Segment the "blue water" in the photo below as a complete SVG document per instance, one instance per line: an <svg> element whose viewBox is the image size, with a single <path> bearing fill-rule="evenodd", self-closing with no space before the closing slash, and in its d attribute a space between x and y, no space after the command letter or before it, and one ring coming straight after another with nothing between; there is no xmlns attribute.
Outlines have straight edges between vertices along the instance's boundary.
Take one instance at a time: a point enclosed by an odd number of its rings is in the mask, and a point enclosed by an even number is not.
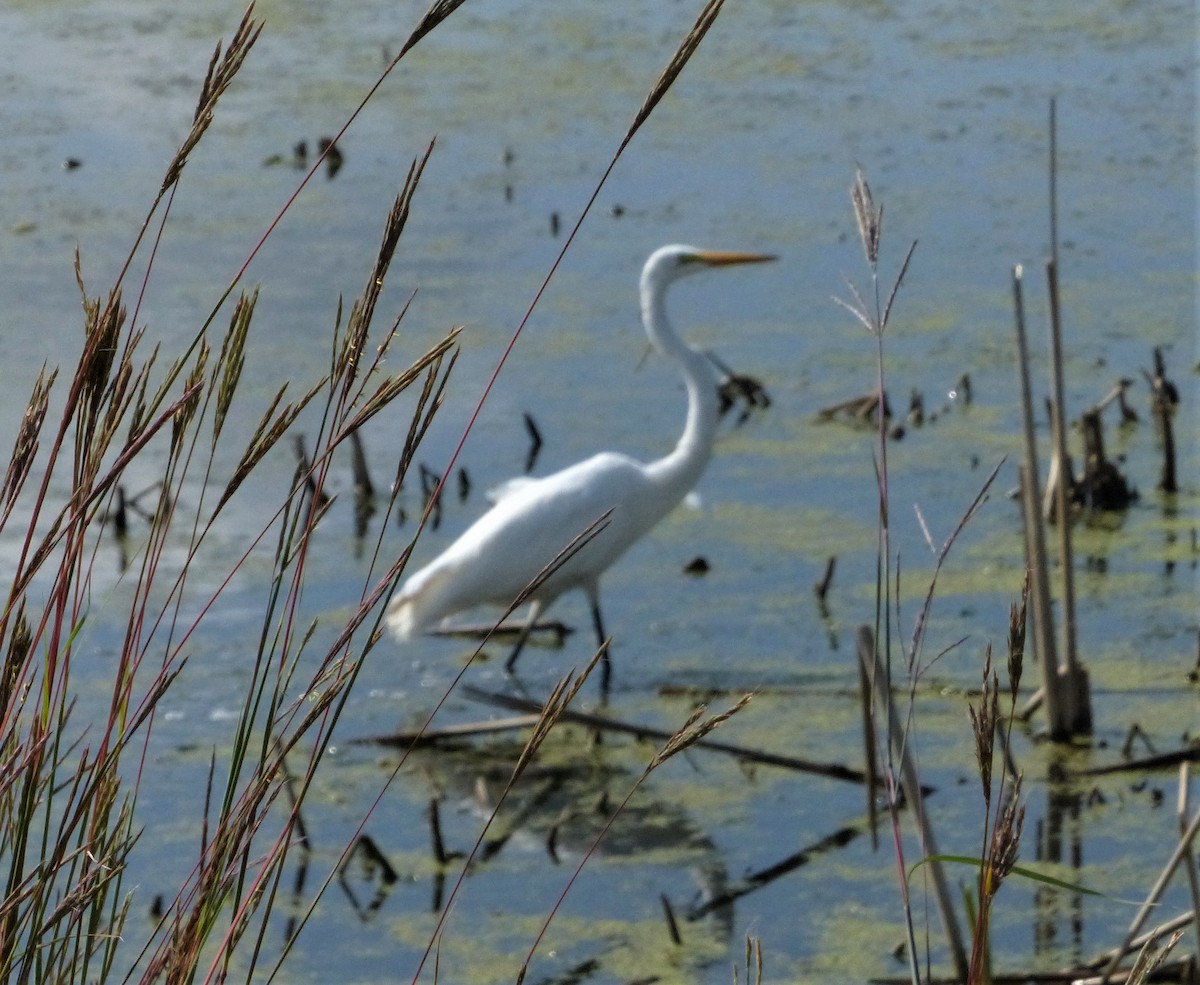
<svg viewBox="0 0 1200 985"><path fill-rule="evenodd" d="M870 616L876 562L871 432L816 420L817 410L875 385L874 342L830 297L868 286L847 193L859 165L885 208L884 292L911 240L920 240L884 344L892 404L902 411L913 387L937 410L965 371L975 398L891 446L894 545L902 575L901 636L907 638L933 564L914 506L940 547L996 462L1018 450L1009 276L1023 262L1039 372L1044 372L1042 260L1047 254L1048 99L1058 98L1059 224L1071 408L1098 400L1117 376L1139 377L1159 344L1186 397L1179 425L1183 494L1172 503L1154 493L1158 456L1149 424L1112 440L1143 496L1118 531L1084 540L1106 564L1081 571L1081 638L1092 662L1102 738L1116 745L1132 716L1149 714L1163 747L1195 728L1193 702L1181 681L1194 658L1196 481L1194 20L1191 5L865 5L777 2L728 6L693 62L624 155L523 333L462 454L475 491L417 545L415 561L428 560L482 510L482 489L519 472L529 443L520 415L533 414L546 441L537 469L547 472L604 447L651 458L669 449L682 423L683 393L671 368L643 355L634 284L644 256L665 241L779 252L778 265L689 283L672 298L677 325L768 388L771 410L725 433L699 490L704 505L675 514L606 579L605 612L615 637L616 715L668 725L685 719L690 699L657 696L663 684L777 689L730 726L731 740L813 758L858 762L852 628ZM394 71L343 140L345 165L333 180L317 175L246 272L262 288L236 422L246 433L281 380L310 380L325 369L337 303L360 292L386 212L412 159L437 140L380 307L380 327L415 293L389 363L396 368L462 324L462 358L418 461L444 468L493 368L696 5L468 3ZM161 2L11 5L0 12L7 68L0 253L8 350L0 396L0 437L10 440L36 367L69 359L81 337L72 255L77 245L89 291L105 292L187 127L212 44L241 16L237 5L209 0L182 8ZM763 769L752 776L697 755L651 782L626 846L592 862L564 910L564 935L538 972L544 978L600 954L595 980L727 981L745 933L763 936L773 979L833 982L899 971L888 956L900 933L847 949L851 933L900 917L890 852L869 853L863 837L743 901L668 957L659 893L687 901L694 871L737 878L862 815L858 791ZM282 1L260 6L267 28L181 183L137 320L169 351L187 343L303 175L266 160L337 131L420 15L416 3L336 6ZM131 873L135 912L187 872L208 752L226 748L265 594L266 563L252 560L231 586L221 613L191 644L191 663L167 702L143 801L145 868ZM368 920L355 919L336 887L327 894L284 977L315 982L412 978L415 952L432 931L425 803L442 790L448 838L463 847L479 828L473 762L431 758L392 789L368 827L406 879ZM1021 570L1011 459L946 569L925 659L967 636L926 675L953 695L925 710L938 807L955 851L972 851L978 803L954 786L974 757L959 689L976 684L984 643L1002 645ZM565 877L533 835L469 881L444 950L444 980L506 982ZM419 721L459 666L465 643L382 644L368 663L340 730L347 740ZM383 782L390 760L376 750L340 745L309 809L324 872ZM327 640L369 576L355 552L347 465L342 462L305 604ZM1143 795L1127 793L1088 829L1087 863L1145 853L1113 896L1143 892L1168 846L1169 818ZM241 554L294 469L288 445L270 457L191 576L199 599ZM628 787L650 749L616 743L593 757L609 768L528 814L543 833L552 813ZM554 613L582 628L564 654L526 655L521 680L535 694L586 655L585 606L566 598ZM1095 903L1080 933L1041 955L1048 967L1112 944L1127 912ZM386 486L413 401L406 397L364 431L377 484ZM995 952L1018 967L1030 959L1031 889L1015 887ZM94 632L118 622L123 589L102 552ZM808 590L831 554L839 559L826 622ZM673 857L641 828L687 831ZM504 689L495 661L471 672L474 684ZM383 553L394 557L413 529L388 525ZM450 718L483 718L490 710L455 699ZM713 566L703 580L678 574L698 554ZM130 307L148 255L141 251L125 291ZM1043 773L1043 751L1025 742L1031 777ZM130 485L157 478L153 451Z"/></svg>

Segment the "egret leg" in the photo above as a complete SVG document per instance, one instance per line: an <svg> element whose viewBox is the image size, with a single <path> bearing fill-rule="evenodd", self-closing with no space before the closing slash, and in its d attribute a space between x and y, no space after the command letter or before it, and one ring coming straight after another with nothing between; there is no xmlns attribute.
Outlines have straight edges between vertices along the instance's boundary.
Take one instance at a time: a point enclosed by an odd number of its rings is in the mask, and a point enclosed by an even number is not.
<svg viewBox="0 0 1200 985"><path fill-rule="evenodd" d="M606 702L609 694L611 674L611 663L609 655L609 640L604 629L598 598L592 597L591 602L591 610L593 623L597 637L598 648L603 648L603 654L601 660L601 692L602 700Z"/></svg>
<svg viewBox="0 0 1200 985"><path fill-rule="evenodd" d="M530 635L543 608L542 604L535 600L531 604L527 619L505 664L505 672L512 675L518 656Z"/></svg>

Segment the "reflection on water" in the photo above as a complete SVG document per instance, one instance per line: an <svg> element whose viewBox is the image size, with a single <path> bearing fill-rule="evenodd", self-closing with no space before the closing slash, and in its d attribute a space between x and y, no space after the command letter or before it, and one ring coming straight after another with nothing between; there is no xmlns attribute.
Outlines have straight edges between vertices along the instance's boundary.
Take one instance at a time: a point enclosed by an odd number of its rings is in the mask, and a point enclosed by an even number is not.
<svg viewBox="0 0 1200 985"><path fill-rule="evenodd" d="M415 561L431 558L482 510L482 490L523 471L535 420L542 474L608 446L649 458L669 448L683 421L684 399L668 366L641 366L635 277L642 258L664 241L769 250L784 258L774 278L681 290L672 307L681 332L763 382L772 406L721 438L697 510L680 510L609 578L620 715L672 728L691 710L672 685L765 692L729 729L740 744L858 765L856 673L838 638L869 615L874 581L875 510L870 431L816 414L875 385L872 342L829 299L861 265L846 192L860 164L886 207L884 272L894 272L900 245L920 241L885 343L891 397L922 390L928 422L891 446L894 547L901 559L905 635L931 565L916 503L936 545L946 537L994 464L1017 447L1008 269L1045 253L1046 100L1058 95L1063 277L1071 406L1090 406L1121 376L1138 378L1160 344L1182 389L1179 496L1153 494L1159 454L1147 423L1116 440L1141 499L1115 528L1083 532L1080 629L1097 699L1099 761L1135 718L1166 746L1195 729L1195 704L1180 682L1194 661L1196 492L1195 385L1189 385L1194 283L1192 11L1189 4L992 7L776 2L731 7L621 163L527 328L462 454L468 495L443 497L441 523L416 546ZM464 351L399 502L411 517L422 508L419 473L441 475L490 372L639 103L693 14L677 5L503 2L467 4L402 65L344 140L341 169L307 188L246 274L263 288L234 425L249 432L279 384L323 371L340 298L357 294L408 161L438 140L380 310L392 317L409 301L396 358L410 358L460 324ZM541 981L658 979L725 983L745 932L760 935L778 980L855 981L890 972L900 913L890 856L855 838L745 895L670 945L661 897L681 915L862 821L862 794L761 766L752 772L693 753L648 782L573 887L537 972ZM180 5L98 2L6 5L0 31L9 40L0 261L7 325L0 440L11 440L37 367L75 351L80 335L73 248L93 294L109 283L187 126L213 42L241 13L215 1ZM138 316L167 351L188 341L296 184L287 156L337 129L420 13L417 3L338 5L264 2L267 31L182 184ZM359 981L406 973L434 928L438 880L458 872L430 861L428 805L436 800L448 852L474 840L512 750L485 747L421 755L371 815L361 844L356 827L390 767L356 746L332 756L308 811L314 869L332 872L342 846L356 843L362 882L328 896L299 940L292 979ZM504 840L467 880L442 947L446 981L507 981L601 821L598 800L625 795L650 751L616 741L589 753L570 747L515 793L489 837ZM1028 842L1110 896L1096 900L1010 882L997 903L996 961L1053 968L1112 944L1128 914L1111 900L1139 897L1173 836L1169 813L1129 782L1105 778L1102 803L1050 782L1031 786ZM916 712L923 770L939 791L930 803L947 852L978 853L979 820L961 690L974 685L984 642L1001 639L1022 572L1015 507L997 497L971 526L943 574L930 628L933 652L968 637L930 669ZM266 569L250 562L234 583L155 731L159 746L141 807L162 856L131 876L138 894L170 893L196 844L208 750L225 748L224 710L238 706L248 639L257 635ZM347 446L316 543L323 564L305 600L325 635L361 594L375 538L395 557L413 528L352 507L365 465L380 496L389 487L412 404L402 404L367 427L359 466ZM344 739L381 734L433 707L470 647L435 639L378 650L341 725ZM245 491L241 509L193 586L216 586L292 478L295 461L284 448ZM528 653L521 683L536 694L589 655L579 633L559 651ZM1014 752L1031 777L1045 774L1043 748L1023 734ZM974 400L939 414L944 395L967 372ZM838 566L821 609L808 593L832 555ZM132 496L159 479L152 453L126 491ZM466 721L485 713L457 698L439 718ZM503 684L494 661L469 670L474 683ZM88 629L102 641L111 610L98 600ZM131 512L127 546L136 552L146 525ZM102 593L124 591L115 555ZM702 579L681 574L697 554L710 566ZM563 619L586 619L564 599Z"/></svg>

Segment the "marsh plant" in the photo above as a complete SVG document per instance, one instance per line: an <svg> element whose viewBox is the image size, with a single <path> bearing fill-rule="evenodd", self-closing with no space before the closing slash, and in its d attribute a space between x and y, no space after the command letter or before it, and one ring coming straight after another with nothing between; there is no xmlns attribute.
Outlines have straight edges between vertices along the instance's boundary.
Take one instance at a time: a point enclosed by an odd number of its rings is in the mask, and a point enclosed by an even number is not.
<svg viewBox="0 0 1200 985"><path fill-rule="evenodd" d="M305 508L308 482L321 486L331 453L400 393L415 385L420 391L409 444L418 440L453 361L453 332L400 373L382 371L392 334L368 345L378 299L425 162L416 162L385 220L382 242L365 290L335 331L328 372L299 388L283 385L268 403L224 482L216 482L214 464L231 440L225 426L232 413L254 413L236 403L257 294L245 290L227 306L232 286L181 354L171 359L149 340L124 298L137 255L155 221L161 233L189 155L208 130L215 108L259 37L260 26L249 11L226 47L216 47L190 130L170 164L135 245L113 287L93 296L76 259L84 316L84 347L72 372L45 370L37 376L0 492L2 533L21 542L0 622L3 645L3 772L0 776L0 850L7 872L0 912L0 969L6 982L103 980L124 963L138 964L145 981L219 975L244 937L256 934L256 914L267 913L295 835L298 806L281 800L291 757L302 763L292 787L299 803L373 636L357 642L377 596L388 589L400 560L364 596L332 646L298 679L299 658L312 630L296 623L297 602L308 561L308 538L320 515ZM187 575L247 481L310 405L320 405L322 422L312 466L281 497L258 539L273 538L271 586L260 637L251 657L251 678L233 732L228 762L212 766L202 843L187 882L167 904L140 956L124 938L131 899L122 880L138 841L137 793L158 707L185 669L187 643L216 598L192 599ZM122 537L123 480L138 457L152 454L161 472L147 531L131 564L128 600L103 721L88 720L77 706L73 664L87 657L87 621L99 540L105 521ZM181 538L186 545L182 563L172 554ZM62 402L56 421L49 411L55 397ZM50 493L65 484L65 499Z"/></svg>
<svg viewBox="0 0 1200 985"><path fill-rule="evenodd" d="M892 831L904 921L909 975L914 985L930 978L928 930L925 935L926 968L921 968L918 926L912 894L913 875L919 871L928 883L942 923L948 952L958 980L975 985L990 982L989 924L992 900L1015 865L1024 815L1019 776L1002 771L997 791L993 789L993 762L998 743L1008 749L1024 654L1025 599L1011 610L1008 667L1010 707L1007 720L1000 715L998 677L992 666L991 647L985 650L982 699L969 711L983 793L985 834L979 859L942 856L924 806L924 792L915 766L916 724L913 711L919 682L929 662L925 654L926 636L940 572L960 534L985 502L1000 465L993 469L945 541L938 547L919 508L916 516L934 561L934 570L917 612L911 637L901 648L894 641L893 627L901 612L898 575L893 578L886 413L884 340L895 301L918 244L911 243L885 299L879 273L884 212L860 170L851 189L851 201L872 285L865 293L847 281L852 301L836 300L873 336L876 352L876 427L875 464L878 522L875 627L861 627L859 637L869 771L882 789ZM979 868L975 894L964 893L971 925L970 951L963 938L944 862L966 862ZM917 829L919 857L915 865L907 859L902 829L902 811L912 811ZM875 811L873 782L868 794L872 825ZM906 704L894 701L894 692L908 696Z"/></svg>
<svg viewBox="0 0 1200 985"><path fill-rule="evenodd" d="M898 562L892 570L884 341L896 298L916 248L912 243L886 296L878 276L884 216L860 170L851 189L851 201L870 277L871 290L861 291L847 280L851 301L834 298L872 335L876 353L875 467L878 520L875 626L860 627L858 647L863 677L864 721L870 790L881 789L891 826L906 938L904 952L912 985L934 980L932 931L913 899L915 884L925 882L940 917L953 980L969 985L993 983L992 932L997 895L1013 877L1077 895L1101 895L1079 883L1064 881L1019 861L1026 812L1022 777L1012 754L1013 727L1046 703L1046 739L1061 743L1091 732L1091 707L1086 672L1074 655L1073 638L1066 647L1070 654L1060 667L1056 657L1046 571L1036 480L1025 484L1026 574L1019 598L1009 610L1006 664L998 671L990 643L984 648L981 689L967 709L981 799L981 832L977 855L942 855L924 807L924 790L915 765L918 728L914 710L921 677L932 663L964 641L954 642L931 659L924 652L939 575L953 545L986 500L1003 460L993 469L944 542L938 547L919 508L915 516L935 563L928 587L918 606L911 637L901 645L898 631L901 609ZM1166 969L1168 956L1200 909L1191 843L1200 828L1200 814L1186 822L1187 770L1181 772L1180 841L1121 945L1078 970L1061 973L1072 980L1142 982L1157 973L1175 974L1177 980L1194 981L1194 958L1185 958ZM1193 911L1137 936L1176 868L1186 860ZM1023 710L1017 707L1026 659L1027 622L1032 628L1029 641L1042 666L1043 686ZM1030 406L1019 267L1014 272L1018 346L1024 404ZM1037 477L1031 412L1024 414L1027 451L1024 475ZM1060 349L1054 260L1049 261L1053 348ZM1058 562L1063 573L1062 606L1071 606L1069 537ZM946 871L948 865L967 866L975 878L960 883L956 901ZM911 862L903 831L905 814L912 814L918 860ZM957 902L966 915L967 934L961 932ZM873 828L876 802L872 791L868 807ZM1156 375L1147 380L1162 379L1161 357L1156 354ZM1103 976L1081 978L1086 970L1103 970ZM1055 427L1057 443L1067 429L1062 422ZM1070 522L1058 523L1060 534L1070 529ZM1055 239L1052 191L1051 240ZM1131 967L1119 966L1135 953Z"/></svg>
<svg viewBox="0 0 1200 985"><path fill-rule="evenodd" d="M360 294L333 325L328 368L307 382L288 381L257 410L247 406L239 390L259 292L232 280L179 354L168 353L149 338L140 304L187 163L263 30L252 4L227 44L215 47L186 136L168 165L128 255L112 285L98 292L88 285L83 260L75 258L84 316L83 346L72 369L43 368L34 381L0 490L0 534L19 545L0 617L2 756L0 760L0 853L6 877L0 900L0 978L7 982L223 980L232 970L248 979L263 962L278 970L290 950L264 958L263 937L287 861L304 842L304 799L364 660L380 639L380 602L393 591L412 545L382 562L382 534L362 593L316 654L316 625L301 618L300 597L311 559L310 538L330 501L322 494L332 456L402 392L416 399L395 458L392 488L396 491L442 398L457 354L455 329L418 357L389 361L405 309L380 326L377 307L432 148L413 163L382 223L380 244ZM246 656L250 676L220 760L212 758L196 856L181 887L156 910L152 929L140 932L128 919L135 899L124 875L139 844L139 792L162 699L182 680L190 641L232 576L253 552L271 559L261 630ZM126 557L129 591L121 595L121 630L100 720L78 703L76 662L89 656L88 619L102 536L113 536L129 548L126 484L133 466L149 456L161 477L144 505L148 528ZM241 501L247 480L293 432L301 413L320 422L292 482L260 519L257 535L216 588L192 588L188 572ZM613 164L677 76L721 9L709 3L634 117ZM435 1L323 154L328 153L405 54L460 6L462 0ZM553 696L514 774L514 782L583 679L567 678ZM648 765L647 772L724 720L698 714ZM232 415L257 420L247 442L225 427ZM290 925L293 935L301 932L316 900ZM323 162L319 158L299 184L298 195ZM274 228L279 215L247 257L247 265Z"/></svg>

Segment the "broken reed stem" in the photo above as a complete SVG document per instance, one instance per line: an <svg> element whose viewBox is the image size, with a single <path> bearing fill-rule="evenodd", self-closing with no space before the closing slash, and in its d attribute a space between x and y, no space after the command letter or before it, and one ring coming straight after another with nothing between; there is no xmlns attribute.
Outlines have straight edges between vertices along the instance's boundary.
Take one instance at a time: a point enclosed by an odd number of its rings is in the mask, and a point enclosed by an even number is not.
<svg viewBox="0 0 1200 985"><path fill-rule="evenodd" d="M1050 402L1052 440L1060 465L1059 481L1055 488L1058 517L1059 562L1061 586L1062 647L1060 651L1062 664L1055 676L1059 719L1051 724L1050 736L1053 741L1065 741L1076 735L1090 734L1092 727L1092 713L1087 672L1078 661L1076 646L1076 615L1071 521L1067 497L1070 481L1070 468L1066 450L1065 389L1063 377L1062 333L1056 262L1049 260L1046 265L1050 311L1050 342L1054 396Z"/></svg>
<svg viewBox="0 0 1200 985"><path fill-rule="evenodd" d="M861 712L863 721L864 758L866 778L865 789L868 823L872 844L872 850L878 850L878 821L879 809L876 791L880 782L878 758L878 738L873 711L873 692L870 673L866 661L860 658L858 662Z"/></svg>
<svg viewBox="0 0 1200 985"><path fill-rule="evenodd" d="M941 918L949 949L959 980L966 981L969 965L966 949L953 904L951 891L944 868L936 858L939 854L935 835L925 810L923 791L912 761L911 750L889 687L887 669L879 653L871 627L859 626L857 637L858 656L870 679L874 706L877 714L886 716L889 746L898 768L900 786L917 824L921 847L932 882L935 901ZM915 981L921 980L916 968L916 945L911 933L908 943ZM904 877L902 856L898 860Z"/></svg>
<svg viewBox="0 0 1200 985"><path fill-rule="evenodd" d="M371 479L364 447L359 430L355 429L350 434L352 450L352 471L355 494L363 499L370 499L374 497L375 491L374 485Z"/></svg>
<svg viewBox="0 0 1200 985"><path fill-rule="evenodd" d="M1178 489L1176 474L1176 456L1172 417L1170 408L1166 402L1160 400L1157 404L1158 420L1162 437L1163 449L1163 463L1158 486L1159 490L1168 493L1176 493Z"/></svg>
<svg viewBox="0 0 1200 985"><path fill-rule="evenodd" d="M1192 902L1192 912L1196 917L1196 926L1197 940L1200 941L1200 876L1198 876L1195 854L1191 842L1187 842L1187 847L1184 859ZM1190 769L1187 760L1180 763L1176 817L1181 839L1186 832L1188 809L1188 794Z"/></svg>
<svg viewBox="0 0 1200 985"><path fill-rule="evenodd" d="M418 731L404 732L350 740L351 745L379 745L406 749L410 747L416 748L475 737L492 735L499 732L516 731L532 727L537 724L540 715L530 713L500 719L463 723L434 728L423 728Z"/></svg>
<svg viewBox="0 0 1200 985"><path fill-rule="evenodd" d="M1044 678L1041 693L1046 705L1051 734L1060 734L1065 728L1058 678L1059 672L1049 588L1048 560L1042 511L1037 449L1034 431L1034 413L1030 379L1022 285L1023 270L1020 264L1014 266L1012 278L1015 320L1015 331L1024 441L1024 461L1019 471L1024 524L1026 565L1030 583L1034 645Z"/></svg>
<svg viewBox="0 0 1200 985"><path fill-rule="evenodd" d="M1186 928L1188 924L1200 919L1200 912L1193 911L1180 914L1152 928L1130 940L1124 953L1128 954L1135 950L1140 950L1149 944L1167 934L1172 934ZM1083 967L1090 969L1100 969L1111 961L1114 956L1123 957L1120 948L1112 948L1102 953L1099 958L1088 961ZM1103 980L1099 977L1074 981L1072 985L1077 985L1077 981L1090 981L1097 984Z"/></svg>
<svg viewBox="0 0 1200 985"><path fill-rule="evenodd" d="M1151 390L1151 407L1163 447L1163 460L1158 487L1161 492L1176 493L1178 489L1176 473L1176 452L1172 416L1178 397L1176 389L1166 376L1164 360L1161 347L1155 347L1153 351L1154 375L1143 371Z"/></svg>
<svg viewBox="0 0 1200 985"><path fill-rule="evenodd" d="M1051 429L1054 451L1060 463L1060 477L1055 489L1058 520L1059 560L1061 578L1062 658L1064 668L1072 672L1077 664L1072 535L1068 500L1070 481L1066 442L1067 424L1065 410L1065 391L1062 340L1062 330L1057 265L1053 258L1046 263L1046 270L1050 312L1050 355L1052 374L1052 388Z"/></svg>
<svg viewBox="0 0 1200 985"><path fill-rule="evenodd" d="M1101 983L1107 983L1116 972L1120 961L1133 949L1133 940L1160 899L1174 872L1189 850L1192 842L1200 828L1200 811L1197 811L1182 833L1179 842L1131 924L1122 942L1115 951L1101 978Z"/></svg>
<svg viewBox="0 0 1200 985"><path fill-rule="evenodd" d="M831 555L827 560L822 577L814 586L814 592L819 601L824 603L831 585L836 566L836 555Z"/></svg>

